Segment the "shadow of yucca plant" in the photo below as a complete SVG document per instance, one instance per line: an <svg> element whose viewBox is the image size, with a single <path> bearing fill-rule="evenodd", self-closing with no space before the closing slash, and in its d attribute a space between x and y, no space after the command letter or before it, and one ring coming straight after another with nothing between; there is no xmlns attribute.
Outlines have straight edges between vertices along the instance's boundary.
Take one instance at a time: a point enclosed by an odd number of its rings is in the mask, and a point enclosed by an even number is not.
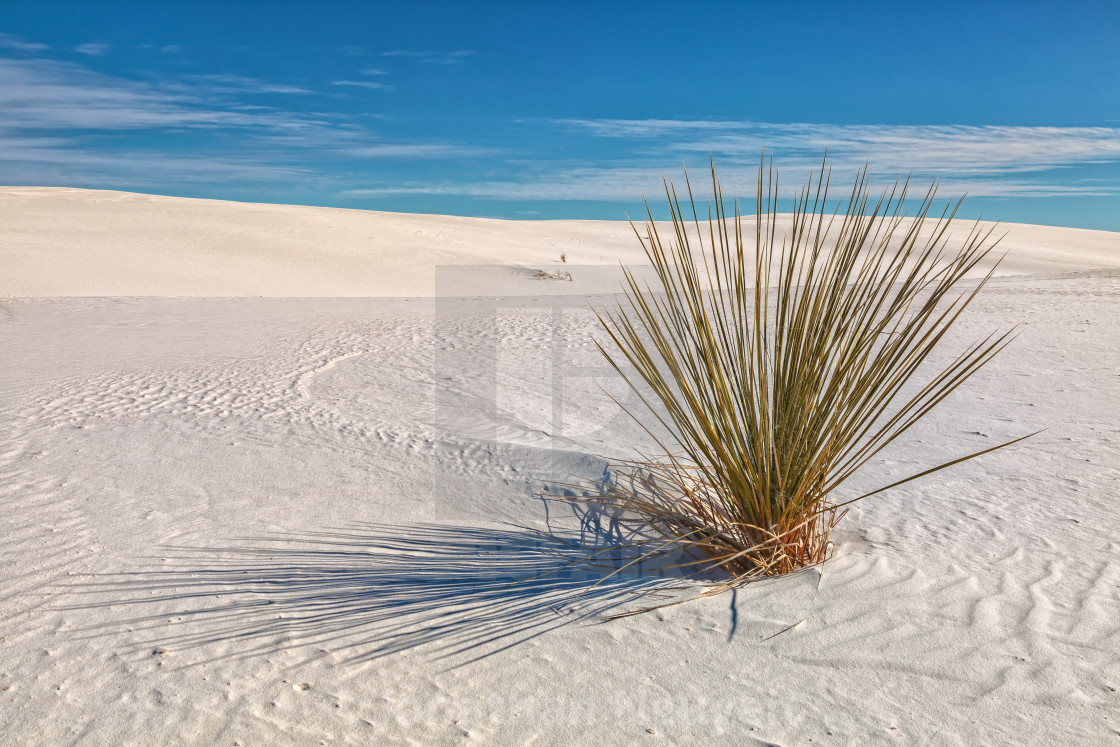
<svg viewBox="0 0 1120 747"><path fill-rule="evenodd" d="M995 356L1010 340L1011 331L990 335L931 373L923 364L994 272L994 267L968 288L958 285L998 243L976 223L961 246L950 250L947 231L961 201L947 206L939 218L929 219L936 186L931 186L912 220L903 215L908 181L871 201L865 170L858 174L845 210L826 214L829 180L824 167L799 193L788 234L778 236L777 173L759 166L754 236L746 235L737 202L729 219L713 164L711 200L703 223L688 185L688 219L671 183L666 184L674 235L664 240L648 208L644 236L634 227L655 272L656 282L643 284L627 269L626 304L598 316L614 347L598 344L603 355L643 402L653 422L631 413L666 453L658 459L625 463L613 482L601 486L601 495L566 500L604 505L654 529L648 555L687 548L691 570L724 569L732 575L704 593L715 593L759 577L778 575L824 561L830 551L829 534L851 503L1023 439L1017 439L941 464L841 503L832 499L834 491ZM657 422L670 439L653 434Z"/></svg>

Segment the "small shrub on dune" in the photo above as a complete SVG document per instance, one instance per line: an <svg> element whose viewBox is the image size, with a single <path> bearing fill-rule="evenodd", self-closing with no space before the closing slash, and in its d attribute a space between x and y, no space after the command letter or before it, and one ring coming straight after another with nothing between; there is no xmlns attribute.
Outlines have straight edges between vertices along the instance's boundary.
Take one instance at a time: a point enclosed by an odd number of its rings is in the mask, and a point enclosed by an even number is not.
<svg viewBox="0 0 1120 747"><path fill-rule="evenodd" d="M961 202L930 219L935 187L930 188L913 218L905 218L906 183L871 200L864 171L857 176L850 198L827 214L828 182L824 167L800 192L788 232L778 232L777 172L759 167L755 230L746 232L737 202L729 216L712 166L713 197L702 222L689 185L687 218L671 182L666 185L674 233L663 239L648 208L644 233L635 229L657 278L647 285L626 270L626 303L598 316L609 338L599 349L644 405L643 413L629 411L665 451L660 457L625 463L598 496L567 500L598 505L649 528L640 560L685 548L685 571L722 569L731 574L703 593L716 593L760 577L780 575L824 561L830 551L829 535L850 503L1021 440L1017 439L926 469L868 493L836 501L835 491L995 356L1010 341L1010 332L994 334L971 345L946 365L934 367L930 355L994 272L994 266L974 284L960 284L995 247L990 231L975 224L962 243L949 247L948 227Z"/></svg>

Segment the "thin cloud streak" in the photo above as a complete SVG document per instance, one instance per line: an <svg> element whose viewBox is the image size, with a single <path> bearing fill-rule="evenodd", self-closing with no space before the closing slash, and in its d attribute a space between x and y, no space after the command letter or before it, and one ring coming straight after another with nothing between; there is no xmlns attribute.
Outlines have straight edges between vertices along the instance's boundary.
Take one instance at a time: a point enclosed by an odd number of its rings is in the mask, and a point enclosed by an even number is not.
<svg viewBox="0 0 1120 747"><path fill-rule="evenodd" d="M471 146L435 143L412 144L395 143L378 145L348 148L344 152L348 155L363 158L468 158L488 156L498 152L493 149Z"/></svg>
<svg viewBox="0 0 1120 747"><path fill-rule="evenodd" d="M896 126L792 124L698 120L568 120L553 120L563 128L584 131L596 137L626 140L630 154L611 166L566 168L540 161L528 177L464 183L441 182L378 186L349 193L370 196L422 194L505 200L562 201L583 200L629 202L662 192L663 165L684 161L706 170L708 153L713 155L728 194L754 195L757 161L762 152L772 153L783 173L799 175L820 168L826 147L834 176L841 182L867 163L872 177L882 184L913 173L915 183L940 182L940 193L995 197L1102 196L1120 195L1120 185L1096 182L1074 182L1062 173L1075 166L1120 162L1120 129L1099 127ZM668 172L679 183L676 172Z"/></svg>
<svg viewBox="0 0 1120 747"><path fill-rule="evenodd" d="M160 86L118 78L94 72L76 64L49 60L22 60L0 59L0 111L4 112L0 131L29 130L103 130L120 131L157 128L260 128L278 130L296 129L322 123L322 119L275 110L250 111L218 106L206 100L205 94L240 92L257 82L232 76L205 76L193 86L184 84Z"/></svg>
<svg viewBox="0 0 1120 747"><path fill-rule="evenodd" d="M175 156L155 151L132 151L126 157L80 148L76 140L65 138L36 138L4 137L0 140L0 162L3 166L5 183L27 186L72 186L76 183L96 184L101 188L122 188L146 186L158 189L171 181L195 184L250 182L268 183L283 180L306 179L314 175L314 170L294 165L277 163L267 156L229 156L197 153L183 156Z"/></svg>
<svg viewBox="0 0 1120 747"><path fill-rule="evenodd" d="M75 47L75 51L81 54L92 56L103 56L111 49L112 45L105 43L87 43Z"/></svg>
<svg viewBox="0 0 1120 747"><path fill-rule="evenodd" d="M183 78L192 82L194 92L242 94L258 94L265 93L288 94L313 94L313 91L305 87L282 83L269 82L254 78L231 74L209 74L205 75L188 75Z"/></svg>
<svg viewBox="0 0 1120 747"><path fill-rule="evenodd" d="M302 82L270 81L227 73L189 75L178 72L158 81L138 80L98 72L80 63L45 58L41 46L0 34L0 46L10 51L0 58L0 161L5 162L5 180L65 184L68 177L87 186L141 184L158 186L158 179L223 184L317 180L339 195L373 197L411 195L468 197L509 202L634 202L644 194L660 200L663 172L679 181L681 161L703 172L712 151L729 195L753 196L758 153L772 152L791 186L819 164L827 146L836 183L843 183L870 156L871 177L879 183L913 171L915 184L941 179L941 193L1007 197L1116 196L1120 190L1115 178L1091 180L1073 168L1120 162L1120 129L1105 127L1031 127L851 125L667 119L624 120L606 119L520 120L521 126L544 131L563 146L529 154L511 149L457 143L457 133L438 135L428 142L411 137L389 138L372 128L407 128L407 123L370 125L382 112L357 111L394 97L345 95L340 89L392 90L394 86L376 79L322 81L314 88ZM423 62L470 59L474 51L440 52L396 50L381 53L387 67L393 58ZM611 159L560 157L580 144L591 144L590 153L610 144ZM307 95L318 107L358 102L348 113L309 109ZM369 67L359 72L372 78L388 72ZM391 162L417 160L415 169ZM132 133L159 134L147 141Z"/></svg>
<svg viewBox="0 0 1120 747"><path fill-rule="evenodd" d="M422 63L449 66L458 66L464 64L468 58L477 55L478 51L470 50L462 50L443 52L412 50L392 50L380 53L382 57L390 57L410 58Z"/></svg>
<svg viewBox="0 0 1120 747"><path fill-rule="evenodd" d="M49 45L40 43L27 42L16 36L4 33L0 33L0 49L5 49L17 52L41 52L50 49Z"/></svg>
<svg viewBox="0 0 1120 747"><path fill-rule="evenodd" d="M648 138L700 131L737 130L754 123L719 120L685 120L663 119L630 120L612 119L555 119L553 123L587 130L596 135L604 137L629 138Z"/></svg>
<svg viewBox="0 0 1120 747"><path fill-rule="evenodd" d="M818 162L827 147L832 164L845 168L863 164L869 157L877 170L905 172L912 171L934 175L1024 173L1084 164L1120 161L1120 129L1103 127L1063 127L848 125L789 123L736 122L717 120L599 120L558 120L558 124L583 129L598 137L649 140L662 152L689 153L700 152L756 161L761 151L773 152L784 160Z"/></svg>
<svg viewBox="0 0 1120 747"><path fill-rule="evenodd" d="M349 190L345 194L357 196L388 196L411 195L461 196L506 201L574 201L637 202L643 198L658 199L664 194L662 171L652 168L617 167L601 169L583 168L542 175L535 179L517 180L499 180L465 183L410 184ZM1120 186L1093 184L1079 185L987 179L941 179L937 193L945 197L962 195L998 197L1040 197L1065 195L1096 196L1120 195ZM720 168L720 177L726 196L744 198L753 197L756 191L756 165L734 168ZM669 174L671 181L682 186L683 175ZM781 190L784 197L794 196L795 188L788 187ZM798 172L796 167L788 168L782 163L782 173ZM876 189L883 189L890 185L879 180ZM818 161L814 164L800 164L807 169L820 166ZM698 179L706 179L702 171Z"/></svg>
<svg viewBox="0 0 1120 747"><path fill-rule="evenodd" d="M340 80L336 81L332 81L331 85L336 86L342 86L357 87L374 90L391 90L395 87L393 85L369 81L361 81Z"/></svg>
<svg viewBox="0 0 1120 747"><path fill-rule="evenodd" d="M231 74L188 75L157 82L138 81L99 73L79 64L43 58L27 60L0 58L0 157L6 183L100 186L112 188L150 187L179 182L198 185L309 182L337 184L348 177L323 168L324 162L350 163L363 159L464 159L493 154L494 150L443 142L391 142L343 115L284 109L247 103L246 98L259 94L316 94L302 87ZM114 136L130 132L163 133L181 145L170 151L135 148L133 139ZM367 81L339 82L369 88L388 88L386 84Z"/></svg>

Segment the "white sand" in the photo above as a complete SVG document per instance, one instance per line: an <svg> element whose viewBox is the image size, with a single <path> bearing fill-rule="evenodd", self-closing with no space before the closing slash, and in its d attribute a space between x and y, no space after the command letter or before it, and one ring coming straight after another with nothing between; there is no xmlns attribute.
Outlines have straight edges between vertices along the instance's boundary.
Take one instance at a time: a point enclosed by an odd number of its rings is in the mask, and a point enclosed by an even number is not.
<svg viewBox="0 0 1120 747"><path fill-rule="evenodd" d="M1120 735L1120 458L1120 352L1120 234L1008 225L1009 260L948 343L947 353L991 330L1022 323L1021 337L852 488L883 483L951 455L1046 427L1031 441L858 504L840 526L836 556L821 569L724 596L607 624L565 624L573 593L556 580L507 586L545 566L549 556L522 526L545 527L541 482L602 475L603 459L648 442L594 383L598 362L587 295L611 290L617 260L637 261L640 249L624 223L564 221L526 223L190 200L76 190L3 187L0 197L0 378L0 744L695 744L1110 744ZM492 265L493 269L441 270L446 294L508 297L432 298L439 263ZM559 252L567 252L574 281L534 280L531 269L564 270ZM554 505L554 527L574 526Z"/></svg>
<svg viewBox="0 0 1120 747"><path fill-rule="evenodd" d="M626 221L513 221L175 198L118 192L58 188L0 187L0 268L0 296L37 297L75 296L306 297L420 297L436 295L436 266L483 265L456 273L455 295L483 296L614 293L619 287L618 263L639 264L645 255ZM1018 224L1000 224L996 233L1005 235L999 249L1010 253L999 269L1001 275L1078 271L1120 266L1116 233ZM551 273L572 272L572 283L543 283L532 277L539 270ZM953 231L962 238L973 225L962 221ZM744 225L753 232L753 215Z"/></svg>

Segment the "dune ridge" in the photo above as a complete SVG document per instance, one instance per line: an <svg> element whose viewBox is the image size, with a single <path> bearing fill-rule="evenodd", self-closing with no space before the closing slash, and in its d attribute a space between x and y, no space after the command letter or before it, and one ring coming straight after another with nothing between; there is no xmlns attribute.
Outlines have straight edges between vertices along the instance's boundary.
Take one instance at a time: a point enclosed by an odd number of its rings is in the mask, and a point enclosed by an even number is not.
<svg viewBox="0 0 1120 747"><path fill-rule="evenodd" d="M454 295L487 296L615 293L620 287L619 263L641 265L646 261L627 221L540 220L518 221L181 198L97 190L33 187L0 187L0 266L0 295L19 297L92 296L241 297L426 297L453 292L436 288L437 266L467 265L454 274ZM998 230L1007 234L1000 246L1009 253L998 272L1003 276L1120 267L1120 233L1019 224L1001 224ZM535 272L573 272L573 282L540 280ZM952 230L962 237L973 222L957 221Z"/></svg>

